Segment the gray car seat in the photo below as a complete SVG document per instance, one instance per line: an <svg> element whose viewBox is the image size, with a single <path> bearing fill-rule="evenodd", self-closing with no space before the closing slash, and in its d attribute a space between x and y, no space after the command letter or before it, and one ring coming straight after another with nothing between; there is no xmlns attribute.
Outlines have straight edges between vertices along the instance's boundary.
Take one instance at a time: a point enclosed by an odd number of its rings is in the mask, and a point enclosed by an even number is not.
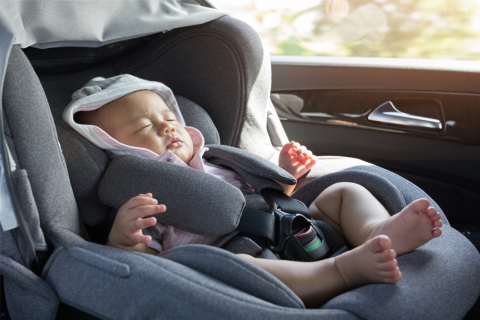
<svg viewBox="0 0 480 320"><path fill-rule="evenodd" d="M104 245L106 238L96 236L103 231L106 236L111 209L97 198L98 186L110 162L106 155L78 136L61 122L61 113L70 100L70 94L96 75L106 77L127 73L146 79L164 82L177 94L187 123L197 126L207 135L208 142L241 147L273 161L285 137L276 114L268 100L270 87L270 65L257 34L245 24L228 16L203 25L178 29L147 39L140 47L92 65L64 68L42 68L42 61L62 60L67 57L41 58L35 50L25 51L36 68L37 75L23 51L14 46L10 56L2 98L6 139L18 170L13 174L17 198L28 223L36 249L40 252L48 245L52 253L37 275L30 269L31 257L25 255L25 241L18 229L1 233L0 272L3 276L8 309L13 319L50 319L55 317L60 302L102 319L150 318L249 319L415 319L462 318L478 297L480 288L480 256L471 243L451 227L443 214L443 236L398 259L404 278L396 285L376 284L361 287L334 298L317 310L306 310L300 300L276 278L225 250L210 246L190 245L169 250L159 257L119 250ZM309 205L324 188L338 181L352 181L362 184L374 194L392 215L414 199L425 197L441 212L440 208L423 191L395 174L356 159L319 157L318 165L301 182L294 196ZM201 106L209 116L205 115L197 105Z"/></svg>

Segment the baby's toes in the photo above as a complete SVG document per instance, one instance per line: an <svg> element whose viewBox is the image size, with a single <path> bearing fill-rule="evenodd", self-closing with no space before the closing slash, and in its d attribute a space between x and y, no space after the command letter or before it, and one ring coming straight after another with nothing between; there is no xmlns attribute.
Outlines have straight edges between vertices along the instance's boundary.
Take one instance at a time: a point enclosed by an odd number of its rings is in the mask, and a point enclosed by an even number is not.
<svg viewBox="0 0 480 320"><path fill-rule="evenodd" d="M391 271L397 268L398 264L396 259L393 259L388 261L380 263L377 264L377 270L382 271Z"/></svg>
<svg viewBox="0 0 480 320"><path fill-rule="evenodd" d="M367 241L365 244L370 251L374 253L381 253L381 252L390 250L391 246L391 241L388 236L384 235L379 235Z"/></svg>
<svg viewBox="0 0 480 320"><path fill-rule="evenodd" d="M386 283L395 283L401 280L402 278L402 274L398 268L395 269L397 270L395 270L390 273L392 275L389 277L384 277L383 281Z"/></svg>
<svg viewBox="0 0 480 320"><path fill-rule="evenodd" d="M434 221L432 222L432 226L435 228L441 228L443 226L443 222L440 220L436 221Z"/></svg>
<svg viewBox="0 0 480 320"><path fill-rule="evenodd" d="M400 272L399 268L397 266L396 268L386 271L380 271L379 274L381 277L386 278L394 278L398 276Z"/></svg>
<svg viewBox="0 0 480 320"><path fill-rule="evenodd" d="M390 260L395 259L396 255L395 251L392 249L388 250L386 250L382 252L376 254L374 258L375 262L380 263L382 263Z"/></svg>
<svg viewBox="0 0 480 320"><path fill-rule="evenodd" d="M432 235L434 238L438 237L442 234L442 230L440 229L433 229L432 231Z"/></svg>
<svg viewBox="0 0 480 320"><path fill-rule="evenodd" d="M427 216L432 220L440 220L441 218L440 212L439 214L436 209L432 207L429 207L427 211Z"/></svg>

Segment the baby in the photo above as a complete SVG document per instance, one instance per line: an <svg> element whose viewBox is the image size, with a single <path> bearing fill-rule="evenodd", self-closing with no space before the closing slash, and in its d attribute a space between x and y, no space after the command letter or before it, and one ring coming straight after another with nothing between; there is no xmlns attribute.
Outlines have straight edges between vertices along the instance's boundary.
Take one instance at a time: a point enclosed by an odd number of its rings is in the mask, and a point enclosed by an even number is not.
<svg viewBox="0 0 480 320"><path fill-rule="evenodd" d="M284 283L301 298L308 307L317 307L335 296L354 288L371 283L396 283L403 277L397 265L396 256L410 252L442 234L440 215L425 199L415 200L394 216L390 216L384 207L362 186L351 183L337 183L324 190L309 207L309 211L314 219L322 220L332 225L355 248L336 257L314 262L302 262L262 259L243 254L239 256L266 270ZM96 139L114 141L118 155L128 150L145 154L150 152L160 160L166 156L174 163L185 166L190 166L216 176L242 189L251 190L250 186L238 175L230 170L209 164L202 156L204 151L203 138L197 129L184 126L177 104L171 100L173 96L169 90L161 92L146 85L132 86L128 82L150 82L130 76L124 75L109 79L97 78L98 88L89 83L74 100L84 97L90 98L86 103L72 111L64 113L64 119L82 134L81 130L74 127L82 127L86 130L97 130L96 138L87 137L97 145L102 146ZM147 193L132 198L119 209L109 236L109 245L118 248L158 255L159 251L182 244L182 241L170 241L170 245L165 247L166 238L171 238L171 234L183 231L159 224L152 215L165 212L167 208ZM304 147L293 141L283 146L279 158L279 166L298 179L309 171L316 163L315 157ZM163 234L163 247L153 244L151 237L143 234L141 230L156 225ZM117 78L124 82L121 86L131 88L121 94L110 88ZM211 244L216 238L199 236L187 243ZM295 186L282 185L286 194L291 194Z"/></svg>

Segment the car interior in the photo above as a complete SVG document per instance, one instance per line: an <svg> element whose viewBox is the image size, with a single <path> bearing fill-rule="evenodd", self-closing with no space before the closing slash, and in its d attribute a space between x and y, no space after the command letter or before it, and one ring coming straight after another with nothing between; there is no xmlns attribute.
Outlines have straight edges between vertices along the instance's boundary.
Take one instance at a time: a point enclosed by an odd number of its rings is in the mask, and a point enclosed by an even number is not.
<svg viewBox="0 0 480 320"><path fill-rule="evenodd" d="M480 170L480 108L479 69L467 62L446 63L411 60L285 56L269 56L258 33L246 23L224 14L211 20L95 46L20 47L4 19L0 19L1 59L1 143L2 169L0 191L3 212L12 211L19 227L6 230L6 214L2 213L0 239L1 319L147 319L167 317L209 319L418 319L474 319L479 309L480 281ZM317 156L317 165L299 181L293 197L308 206L322 190L339 181L360 183L373 194L392 216L415 199L427 198L441 215L444 223L442 236L407 254L397 257L404 279L395 285L375 284L363 286L333 298L318 309L306 309L301 300L278 279L232 253L249 253L255 242L237 230L244 203L250 203L243 195L225 193L220 182L210 182L187 200L178 203L180 225L210 228L208 215L237 217L219 233L230 236L220 246L188 245L171 249L156 257L106 246L108 234L119 207L103 195L138 194L147 179L153 187L161 178L174 188L186 188L183 181L166 178L172 165L133 161L134 169L124 170L120 159L113 159L69 127L62 119L63 110L70 101L72 93L96 76L109 77L127 73L144 79L166 83L174 93L187 124L201 130L208 145L237 147L275 163L280 147L290 140L301 142ZM318 222L332 253L349 244L331 228ZM124 176L126 183L113 192L105 187L110 176ZM203 219L186 213L200 203L207 203ZM207 1L183 1L209 12L217 10ZM259 248L255 256L277 259L268 248ZM134 177L148 170L138 188ZM201 175L191 178L200 183L206 181Z"/></svg>

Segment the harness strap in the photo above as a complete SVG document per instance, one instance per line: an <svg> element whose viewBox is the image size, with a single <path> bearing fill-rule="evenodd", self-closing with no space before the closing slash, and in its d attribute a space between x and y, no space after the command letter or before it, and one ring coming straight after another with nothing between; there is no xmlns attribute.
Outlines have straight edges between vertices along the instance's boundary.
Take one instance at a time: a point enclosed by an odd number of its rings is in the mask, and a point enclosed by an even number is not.
<svg viewBox="0 0 480 320"><path fill-rule="evenodd" d="M272 243L276 243L275 216L271 213L251 208L245 207L242 214L237 230L243 232L264 238L268 239Z"/></svg>
<svg viewBox="0 0 480 320"><path fill-rule="evenodd" d="M266 188L261 191L261 195L271 199L285 212L294 214L298 213L304 215L307 219L312 219L307 207L303 203L296 200L290 197L284 193L278 190L269 188Z"/></svg>

